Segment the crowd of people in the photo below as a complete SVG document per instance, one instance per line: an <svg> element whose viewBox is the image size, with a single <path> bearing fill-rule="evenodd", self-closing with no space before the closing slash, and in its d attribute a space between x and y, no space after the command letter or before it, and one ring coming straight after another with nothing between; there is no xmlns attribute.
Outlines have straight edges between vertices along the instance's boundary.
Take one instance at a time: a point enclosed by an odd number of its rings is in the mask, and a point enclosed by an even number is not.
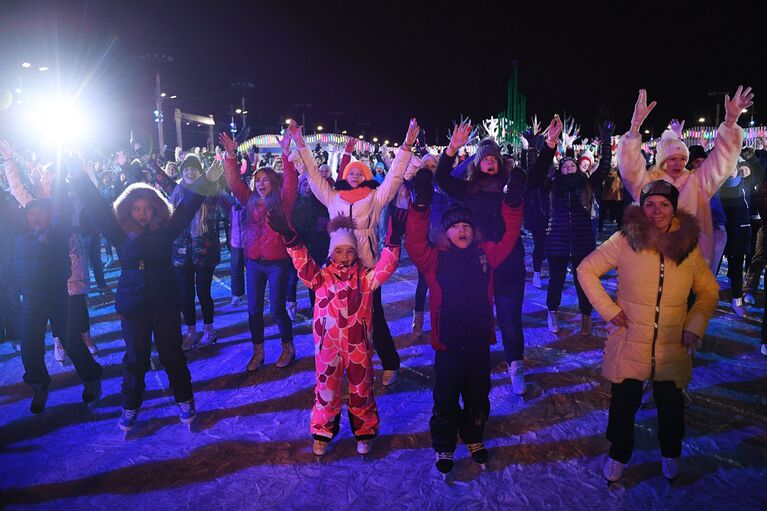
<svg viewBox="0 0 767 511"><path fill-rule="evenodd" d="M684 122L673 121L651 152L642 151L641 126L656 104L640 91L628 132L617 138L613 120L603 121L592 143L579 146L558 115L543 132L538 125L521 134L521 148L482 138L474 148L471 122L457 124L445 149L425 146L416 119L410 119L403 142L395 151L383 146L373 153L357 151L354 138L344 148L308 147L294 120L278 138L279 152L238 151L240 142L223 133L216 148L149 154L137 144L104 163L70 153L49 164L0 140L2 239L14 241L0 248L0 337L20 348L26 382L32 389L31 413L44 411L51 381L44 361L46 332L49 321L57 362L69 357L83 383L82 401L92 403L102 395L98 348L91 338L87 297L91 290L91 270L98 293L113 294L125 344L120 427L126 433L135 427L144 392L153 338L184 423L191 424L197 414L185 353L218 341L211 286L225 246L230 255L231 306L246 304L253 355L242 367L252 373L265 363L264 314L268 286L269 312L280 333L281 352L274 366L287 369L297 358L293 337L298 281L308 289L312 310L316 381L310 424L314 453L322 457L339 429L344 377L349 381L347 407L359 454L369 453L380 426L373 390L375 352L381 360L383 386L396 384L401 360L387 322L382 294L401 257L402 245L418 271L412 326L413 336L423 336L427 292L434 362L434 408L429 424L438 471L449 474L458 438L465 443L477 464L488 460L482 434L490 412L490 348L498 325L513 393L526 394L522 313L527 275L535 288L546 288L547 329L560 333L559 309L569 267L577 293L581 336L592 336L592 309L608 324L602 375L612 384L607 437L612 445L602 474L609 481L618 481L632 453L634 417L646 394L657 404L663 473L669 480L678 477L693 353L703 337L720 295L715 277L725 256L734 315L745 316L744 303L753 305L765 263L765 233L762 219L767 217L767 153L762 142L746 148L737 120L753 100L752 90L740 87L724 104L726 114L713 145L686 145L681 137ZM110 290L104 278L104 265L121 269L116 290ZM601 278L616 268L617 297L606 293ZM524 231L533 238L532 268L525 267ZM608 218L617 229L603 244L596 243ZM761 353L767 356L767 326L762 333ZM197 330L196 302L202 313L201 331Z"/></svg>

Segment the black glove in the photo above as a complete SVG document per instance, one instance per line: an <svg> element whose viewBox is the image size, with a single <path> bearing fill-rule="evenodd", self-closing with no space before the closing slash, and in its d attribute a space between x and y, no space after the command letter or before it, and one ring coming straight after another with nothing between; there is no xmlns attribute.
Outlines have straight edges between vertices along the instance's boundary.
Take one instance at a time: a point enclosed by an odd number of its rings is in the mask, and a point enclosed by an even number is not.
<svg viewBox="0 0 767 511"><path fill-rule="evenodd" d="M615 128L615 124L611 121L605 121L599 128L601 143L609 143L612 135L613 135Z"/></svg>
<svg viewBox="0 0 767 511"><path fill-rule="evenodd" d="M407 215L407 209L395 208L391 208L389 228L388 230L387 243L388 246L401 246L402 238L405 232Z"/></svg>
<svg viewBox="0 0 767 511"><path fill-rule="evenodd" d="M292 247L300 243L297 233L294 230L290 225L281 208L275 207L267 214L267 224L271 229L281 235L287 247Z"/></svg>
<svg viewBox="0 0 767 511"><path fill-rule="evenodd" d="M526 185L527 175L520 167L515 167L511 170L507 184L507 190L505 194L504 200L506 204L513 208L519 207L522 203L523 193Z"/></svg>
<svg viewBox="0 0 767 511"><path fill-rule="evenodd" d="M413 205L421 212L432 204L434 192L433 185L433 176L432 171L426 168L421 168L412 179L413 189Z"/></svg>

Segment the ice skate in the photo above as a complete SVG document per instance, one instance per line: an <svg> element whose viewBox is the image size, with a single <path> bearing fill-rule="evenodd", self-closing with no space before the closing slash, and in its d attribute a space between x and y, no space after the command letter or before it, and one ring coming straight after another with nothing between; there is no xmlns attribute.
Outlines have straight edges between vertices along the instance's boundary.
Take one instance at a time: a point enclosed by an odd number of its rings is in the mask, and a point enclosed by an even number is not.
<svg viewBox="0 0 767 511"><path fill-rule="evenodd" d="M100 398L102 394L102 390L101 379L99 379L89 382L85 382L82 394L82 399L84 403L89 404L95 401Z"/></svg>
<svg viewBox="0 0 767 511"><path fill-rule="evenodd" d="M86 346L91 354L94 355L98 353L98 348L93 341L90 332L82 332L81 337L83 342Z"/></svg>
<svg viewBox="0 0 767 511"><path fill-rule="evenodd" d="M542 289L543 285L541 276L541 272L534 272L533 276L532 281L533 286L538 289Z"/></svg>
<svg viewBox="0 0 767 511"><path fill-rule="evenodd" d="M231 300L230 304L232 307L236 307L242 304L244 300L245 296L246 295L242 295L238 296L233 296Z"/></svg>
<svg viewBox="0 0 767 511"><path fill-rule="evenodd" d="M264 346L262 342L258 344L254 344L254 352L252 357L247 365L247 371L252 372L256 371L264 362Z"/></svg>
<svg viewBox="0 0 767 511"><path fill-rule="evenodd" d="M519 395L523 395L526 391L526 386L523 361L519 360L517 361L512 361L509 365L508 371L511 381L514 394Z"/></svg>
<svg viewBox="0 0 767 511"><path fill-rule="evenodd" d="M667 480L672 481L676 479L680 475L681 467L681 457L671 458L663 457L662 462L662 471L663 475Z"/></svg>
<svg viewBox="0 0 767 511"><path fill-rule="evenodd" d="M581 325L580 336L590 336L592 333L592 320L591 315L581 314Z"/></svg>
<svg viewBox="0 0 767 511"><path fill-rule="evenodd" d="M746 312L743 306L743 298L733 298L731 302L732 304L733 311L738 318L742 318L746 316Z"/></svg>
<svg viewBox="0 0 767 511"><path fill-rule="evenodd" d="M280 356L275 364L276 367L280 368L284 368L292 364L295 360L295 347L293 342L282 343L282 352Z"/></svg>
<svg viewBox="0 0 767 511"><path fill-rule="evenodd" d="M288 316L291 320L291 321L295 321L296 317L297 307L297 302L293 302L289 301L287 302L286 303L286 309Z"/></svg>
<svg viewBox="0 0 767 511"><path fill-rule="evenodd" d="M394 384L398 379L398 375L399 369L393 370L383 370L382 384L387 387Z"/></svg>
<svg viewBox="0 0 767 511"><path fill-rule="evenodd" d="M443 479L447 480L447 476L451 471L454 465L453 458L454 456L454 452L451 451L447 452L437 452L435 466L442 475Z"/></svg>
<svg viewBox="0 0 767 511"><path fill-rule="evenodd" d="M63 365L66 360L66 353L60 340L58 337L54 337L54 359L59 365Z"/></svg>
<svg viewBox="0 0 767 511"><path fill-rule="evenodd" d="M750 305L756 305L756 299L753 293L747 292L743 294L743 303Z"/></svg>
<svg viewBox="0 0 767 511"><path fill-rule="evenodd" d="M214 343L218 340L216 331L212 324L205 324L204 327L203 333L198 343L197 342L197 347L205 347L210 345Z"/></svg>
<svg viewBox="0 0 767 511"><path fill-rule="evenodd" d="M358 441L357 442L357 450L358 454L363 455L364 455L368 454L371 450L372 445L372 441L370 440L360 440Z"/></svg>
<svg viewBox="0 0 767 511"><path fill-rule="evenodd" d="M190 400L178 403L179 411L179 418L182 424L189 425L193 422L196 417L196 411L195 406L194 399L190 399Z"/></svg>
<svg viewBox="0 0 767 511"><path fill-rule="evenodd" d="M559 330L558 317L558 312L556 311L548 310L547 321L548 326L548 330L553 333L559 333L560 329Z"/></svg>
<svg viewBox="0 0 767 511"><path fill-rule="evenodd" d="M329 442L315 439L312 446L312 452L317 456L323 456L327 453L328 447Z"/></svg>
<svg viewBox="0 0 767 511"><path fill-rule="evenodd" d="M417 338L421 337L423 332L424 316L424 311L419 311L413 310L412 332L413 336Z"/></svg>
<svg viewBox="0 0 767 511"><path fill-rule="evenodd" d="M182 350L187 351L191 350L194 346L196 341L197 336L196 325L186 325L186 331L183 337L182 346Z"/></svg>
<svg viewBox="0 0 767 511"><path fill-rule="evenodd" d="M481 442L476 443L466 444L469 450L473 461L480 465L483 470L486 469L486 464L488 460L488 452L483 443Z"/></svg>
<svg viewBox="0 0 767 511"><path fill-rule="evenodd" d="M44 409L47 401L48 395L48 389L42 384L32 384L31 386L34 393L30 406L30 410L32 414L37 414L41 413Z"/></svg>
<svg viewBox="0 0 767 511"><path fill-rule="evenodd" d="M127 409L123 408L122 412L121 417L118 422L119 429L123 431L127 438L127 433L134 429L136 425L138 409Z"/></svg>
<svg viewBox="0 0 767 511"><path fill-rule="evenodd" d="M609 455L603 468L603 477L609 482L616 482L622 477L625 466L625 464L613 459Z"/></svg>

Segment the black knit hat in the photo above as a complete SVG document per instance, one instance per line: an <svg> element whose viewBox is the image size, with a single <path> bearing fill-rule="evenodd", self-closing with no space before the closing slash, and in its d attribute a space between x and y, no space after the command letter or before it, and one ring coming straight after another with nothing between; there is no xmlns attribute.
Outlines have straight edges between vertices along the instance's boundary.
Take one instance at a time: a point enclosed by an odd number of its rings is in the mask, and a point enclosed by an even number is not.
<svg viewBox="0 0 767 511"><path fill-rule="evenodd" d="M499 147L492 138L486 138L479 142L475 156L475 166L479 167L481 160L488 156L492 156L496 158L500 167L502 167L504 161Z"/></svg>
<svg viewBox="0 0 767 511"><path fill-rule="evenodd" d="M707 154L704 148L700 145L696 145L689 146L689 156L688 161L691 162L698 158L706 158Z"/></svg>
<svg viewBox="0 0 767 511"><path fill-rule="evenodd" d="M443 213L441 220L441 224L444 231L447 231L449 228L458 223L466 223L473 226L473 223L471 211L466 208L459 206L451 207Z"/></svg>
<svg viewBox="0 0 767 511"><path fill-rule="evenodd" d="M663 180L656 180L649 183L643 187L640 197L640 205L642 207L647 197L654 195L665 197L666 199L670 201L675 211L677 210L679 195L678 189L674 185Z"/></svg>

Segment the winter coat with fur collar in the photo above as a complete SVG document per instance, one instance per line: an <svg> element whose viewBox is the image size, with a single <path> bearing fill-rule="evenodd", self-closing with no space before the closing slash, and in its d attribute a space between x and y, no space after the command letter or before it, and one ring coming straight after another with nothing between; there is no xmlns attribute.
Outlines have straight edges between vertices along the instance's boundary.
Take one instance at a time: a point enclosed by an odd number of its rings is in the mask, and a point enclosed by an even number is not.
<svg viewBox="0 0 767 511"><path fill-rule="evenodd" d="M602 373L612 383L620 383L629 378L639 380L674 381L679 388L687 385L691 379L692 361L681 341L685 329L702 338L718 301L718 286L698 247L699 227L695 217L681 209L677 210L669 232L662 234L644 215L638 206L630 206L625 212L623 230L615 234L583 260L577 270L579 281L589 300L607 323L622 310L628 318L628 328L609 325ZM617 269L617 301L607 294L599 278L614 268ZM687 302L691 290L697 297L692 309L687 310Z"/></svg>

